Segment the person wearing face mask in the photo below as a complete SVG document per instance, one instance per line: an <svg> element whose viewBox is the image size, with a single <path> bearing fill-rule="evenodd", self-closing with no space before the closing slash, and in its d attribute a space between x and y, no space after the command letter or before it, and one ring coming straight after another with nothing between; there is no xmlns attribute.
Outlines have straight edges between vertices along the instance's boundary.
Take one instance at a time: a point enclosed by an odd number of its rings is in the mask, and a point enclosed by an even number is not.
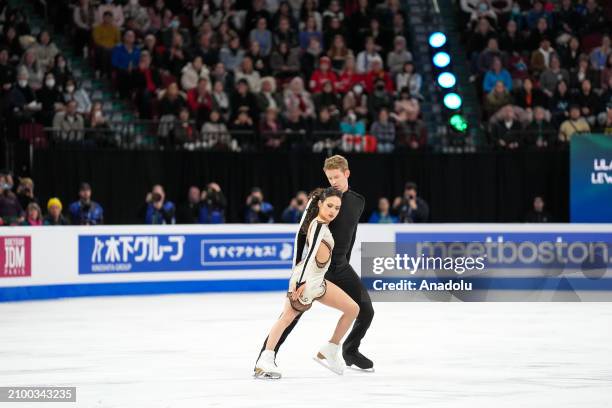
<svg viewBox="0 0 612 408"><path fill-rule="evenodd" d="M87 92L82 88L78 88L76 82L74 78L69 78L66 82L64 89L63 99L64 103L66 103L71 100L76 101L77 107L77 112L84 115L89 113L92 108L92 103L90 98Z"/></svg>
<svg viewBox="0 0 612 408"><path fill-rule="evenodd" d="M62 94L59 90L54 77L53 73L47 73L45 77L44 85L37 93L37 98L42 105L42 109L39 115L43 125L46 127L50 126L56 113L64 109Z"/></svg>
<svg viewBox="0 0 612 408"><path fill-rule="evenodd" d="M38 101L35 93L28 83L28 72L22 69L17 72L17 81L8 94L5 102L7 107L9 123L9 138L18 136L18 126L22 123L31 122L32 118L39 112L42 106Z"/></svg>

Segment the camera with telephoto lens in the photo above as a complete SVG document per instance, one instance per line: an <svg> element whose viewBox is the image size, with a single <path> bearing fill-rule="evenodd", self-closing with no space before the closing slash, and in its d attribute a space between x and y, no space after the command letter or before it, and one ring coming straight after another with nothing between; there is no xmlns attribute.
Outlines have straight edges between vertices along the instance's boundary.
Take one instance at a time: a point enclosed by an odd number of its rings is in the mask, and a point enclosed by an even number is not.
<svg viewBox="0 0 612 408"><path fill-rule="evenodd" d="M152 201L155 203L159 202L163 199L162 198L161 194L157 193L152 193Z"/></svg>

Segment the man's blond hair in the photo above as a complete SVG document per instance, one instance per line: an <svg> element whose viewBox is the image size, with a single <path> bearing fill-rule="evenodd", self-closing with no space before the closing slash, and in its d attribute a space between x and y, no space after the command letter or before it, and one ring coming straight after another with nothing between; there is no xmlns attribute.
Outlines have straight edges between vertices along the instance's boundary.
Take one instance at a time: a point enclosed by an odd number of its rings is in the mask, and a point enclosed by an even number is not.
<svg viewBox="0 0 612 408"><path fill-rule="evenodd" d="M324 171L329 170L333 170L337 169L344 172L349 169L348 162L346 158L340 155L335 155L326 159L324 163L323 169Z"/></svg>

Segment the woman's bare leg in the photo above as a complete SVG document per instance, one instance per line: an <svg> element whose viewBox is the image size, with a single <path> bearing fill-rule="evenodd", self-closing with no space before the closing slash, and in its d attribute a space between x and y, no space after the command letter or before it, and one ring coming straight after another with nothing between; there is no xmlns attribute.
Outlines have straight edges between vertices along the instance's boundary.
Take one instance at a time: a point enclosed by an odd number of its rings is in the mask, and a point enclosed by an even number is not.
<svg viewBox="0 0 612 408"><path fill-rule="evenodd" d="M267 340L265 350L274 350L281 336L284 331L293 321L297 316L299 312L293 309L290 304L289 299L286 299L283 311L278 320L274 324L271 329Z"/></svg>
<svg viewBox="0 0 612 408"><path fill-rule="evenodd" d="M338 345L348 331L359 312L359 305L352 299L341 289L336 285L326 280L326 293L320 298L317 300L325 305L342 311L343 313L339 320L332 336L330 342Z"/></svg>

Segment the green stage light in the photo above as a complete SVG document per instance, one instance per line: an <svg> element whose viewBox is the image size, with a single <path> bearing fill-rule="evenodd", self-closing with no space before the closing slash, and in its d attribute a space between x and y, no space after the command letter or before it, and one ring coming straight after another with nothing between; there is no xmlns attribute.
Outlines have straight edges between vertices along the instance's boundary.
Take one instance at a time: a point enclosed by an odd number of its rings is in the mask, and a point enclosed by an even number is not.
<svg viewBox="0 0 612 408"><path fill-rule="evenodd" d="M467 131L468 125L467 121L463 115L459 114L453 114L449 120L449 123L452 129L460 133L464 133Z"/></svg>

